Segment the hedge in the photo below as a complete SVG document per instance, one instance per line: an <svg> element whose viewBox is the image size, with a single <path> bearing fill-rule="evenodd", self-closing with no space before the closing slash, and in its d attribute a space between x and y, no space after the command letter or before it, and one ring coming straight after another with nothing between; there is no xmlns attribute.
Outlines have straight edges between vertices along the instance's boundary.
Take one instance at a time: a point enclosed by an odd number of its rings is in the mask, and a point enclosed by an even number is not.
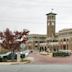
<svg viewBox="0 0 72 72"><path fill-rule="evenodd" d="M53 52L53 57L59 56L64 57L66 56L70 56L70 54L65 52Z"/></svg>

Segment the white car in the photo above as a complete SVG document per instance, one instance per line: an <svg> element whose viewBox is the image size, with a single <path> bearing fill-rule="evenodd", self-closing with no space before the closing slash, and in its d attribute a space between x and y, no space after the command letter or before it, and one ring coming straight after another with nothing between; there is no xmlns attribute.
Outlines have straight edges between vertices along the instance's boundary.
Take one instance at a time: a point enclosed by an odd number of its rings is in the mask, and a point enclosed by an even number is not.
<svg viewBox="0 0 72 72"><path fill-rule="evenodd" d="M26 51L17 52L16 54L20 53L20 55L25 55L26 58L30 53L30 50L24 50Z"/></svg>
<svg viewBox="0 0 72 72"><path fill-rule="evenodd" d="M24 50L26 51L21 51L20 54L25 54L25 58L26 57L30 54L30 51L28 50Z"/></svg>

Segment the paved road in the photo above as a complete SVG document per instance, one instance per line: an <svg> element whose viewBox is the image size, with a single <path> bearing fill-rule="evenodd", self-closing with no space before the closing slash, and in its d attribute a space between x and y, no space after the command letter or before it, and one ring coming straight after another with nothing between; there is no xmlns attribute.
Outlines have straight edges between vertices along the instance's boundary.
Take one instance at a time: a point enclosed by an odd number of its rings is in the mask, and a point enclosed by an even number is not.
<svg viewBox="0 0 72 72"><path fill-rule="evenodd" d="M72 72L72 63L71 65L72 61L72 56L63 58L58 57L60 58L55 58L47 56L40 55L39 53L33 53L29 55L31 56L29 57L33 57L34 59L32 63L33 64L21 64L9 65L5 64L1 65L0 63L0 72ZM58 63L58 64L57 65L57 63ZM60 64L59 65L59 63L60 63ZM67 63L68 63L68 64L67 65ZM69 63L70 63L70 64L69 65Z"/></svg>
<svg viewBox="0 0 72 72"><path fill-rule="evenodd" d="M0 65L0 72L72 72L72 65L53 65L55 64L51 65L26 65L28 64L24 65L25 64L21 65Z"/></svg>
<svg viewBox="0 0 72 72"><path fill-rule="evenodd" d="M72 64L72 55L67 57L54 57L42 55L36 52L35 54L35 52L29 55L29 56L34 58L34 61L33 59L32 64Z"/></svg>

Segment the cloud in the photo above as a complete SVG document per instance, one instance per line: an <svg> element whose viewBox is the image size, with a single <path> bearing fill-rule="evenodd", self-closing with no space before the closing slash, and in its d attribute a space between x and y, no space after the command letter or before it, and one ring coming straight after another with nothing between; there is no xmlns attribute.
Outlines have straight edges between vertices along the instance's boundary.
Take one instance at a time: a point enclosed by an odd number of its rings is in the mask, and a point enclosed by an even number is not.
<svg viewBox="0 0 72 72"><path fill-rule="evenodd" d="M51 11L51 8L54 8L54 11L52 12L56 12L58 14L57 17L57 30L61 28L60 26L60 22L62 24L63 22L63 28L67 22L68 25L71 25L72 21L71 23L72 15L71 17L72 13L72 9L71 11L72 7L72 1L70 0L0 0L0 27L1 25L0 30L2 30L7 27L8 27L14 30L14 29L18 29L20 30L24 27L25 27L31 30L31 32L45 33L46 29L46 16L45 14ZM40 25L41 29L41 30L38 28ZM59 23L59 27L58 25ZM71 20L68 20L69 19ZM71 24L68 24L69 23Z"/></svg>

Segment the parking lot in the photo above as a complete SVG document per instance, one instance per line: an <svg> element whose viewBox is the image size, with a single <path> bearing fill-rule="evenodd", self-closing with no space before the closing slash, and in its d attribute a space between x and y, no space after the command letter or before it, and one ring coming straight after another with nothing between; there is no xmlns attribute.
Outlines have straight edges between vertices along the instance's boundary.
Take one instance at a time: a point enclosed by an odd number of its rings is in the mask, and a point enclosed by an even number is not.
<svg viewBox="0 0 72 72"><path fill-rule="evenodd" d="M53 57L49 55L43 55L38 52L34 52L32 53L28 56L33 58L33 59L31 63L34 64L72 64L72 55L65 57Z"/></svg>

